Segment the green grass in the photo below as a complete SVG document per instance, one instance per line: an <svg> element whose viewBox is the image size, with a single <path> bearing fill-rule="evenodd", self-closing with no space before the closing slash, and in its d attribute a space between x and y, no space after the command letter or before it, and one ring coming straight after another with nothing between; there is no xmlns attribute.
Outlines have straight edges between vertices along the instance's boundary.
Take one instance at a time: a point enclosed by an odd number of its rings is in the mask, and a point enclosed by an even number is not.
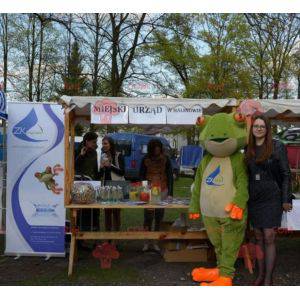
<svg viewBox="0 0 300 300"><path fill-rule="evenodd" d="M177 198L190 199L191 195L191 191L190 188L193 182L193 178L183 177L179 177L178 179L174 181L174 191L173 189L174 197ZM186 214L187 210L181 209L176 210L174 209L166 209L165 214L164 220L167 221L173 221L177 218L179 217L180 213L185 212Z"/></svg>
<svg viewBox="0 0 300 300"><path fill-rule="evenodd" d="M193 182L193 179L189 177L179 177L177 181L176 179L174 182L174 197L182 198L186 198L189 199L191 195L191 193L190 188Z"/></svg>

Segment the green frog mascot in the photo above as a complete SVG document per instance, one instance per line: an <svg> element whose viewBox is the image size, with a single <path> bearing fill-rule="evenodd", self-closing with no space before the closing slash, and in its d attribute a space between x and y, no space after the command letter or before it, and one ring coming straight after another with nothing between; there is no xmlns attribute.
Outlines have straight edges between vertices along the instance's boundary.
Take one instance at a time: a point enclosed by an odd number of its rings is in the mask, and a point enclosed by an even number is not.
<svg viewBox="0 0 300 300"><path fill-rule="evenodd" d="M205 226L208 237L215 249L217 264L217 268L195 268L192 272L193 280L199 282L204 286L231 286L235 270L234 265L241 245L243 241L246 227L247 213L248 187L248 181L246 169L244 162L244 156L240 151L246 144L247 139L246 124L244 116L236 113L229 114L223 113L219 113L212 116L203 116L198 118L197 123L201 130L199 139L201 144L205 149L207 153L203 158L197 170L189 209L189 215L190 219L196 219L201 217Z"/></svg>

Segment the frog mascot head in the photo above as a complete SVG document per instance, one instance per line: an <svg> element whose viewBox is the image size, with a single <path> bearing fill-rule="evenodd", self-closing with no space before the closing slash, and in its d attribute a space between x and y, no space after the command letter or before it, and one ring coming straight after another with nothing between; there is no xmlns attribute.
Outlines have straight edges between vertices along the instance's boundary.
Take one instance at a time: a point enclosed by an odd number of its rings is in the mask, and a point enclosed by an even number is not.
<svg viewBox="0 0 300 300"><path fill-rule="evenodd" d="M236 152L242 148L246 145L246 140L247 136L246 129L246 125L244 116L240 114L232 114L220 113L213 116L205 116L197 118L197 124L200 128L200 133L199 140L201 145L212 155L216 157L224 157L229 156Z"/></svg>
<svg viewBox="0 0 300 300"><path fill-rule="evenodd" d="M202 268L195 268L192 272L192 276L194 281L202 282L201 285L207 285L218 286L231 285L235 270L234 266L239 250L241 243L243 242L247 215L246 205L248 198L248 181L246 169L244 162L244 157L240 150L246 145L247 137L245 117L240 114L234 114L219 113L212 116L202 116L197 119L197 124L200 128L200 143L205 149L207 153L203 158L197 170L189 210L191 219L196 219L202 217L208 236L215 249L217 260L217 267L212 269Z"/></svg>

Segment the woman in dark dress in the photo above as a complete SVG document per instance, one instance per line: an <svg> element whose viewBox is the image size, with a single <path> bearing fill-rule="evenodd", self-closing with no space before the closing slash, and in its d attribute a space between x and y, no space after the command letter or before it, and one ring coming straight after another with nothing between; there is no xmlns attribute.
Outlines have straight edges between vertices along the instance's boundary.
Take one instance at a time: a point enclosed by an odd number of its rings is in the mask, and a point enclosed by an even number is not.
<svg viewBox="0 0 300 300"><path fill-rule="evenodd" d="M272 276L275 264L276 254L275 240L276 230L281 225L282 211L291 211L292 207L291 187L290 172L286 150L284 145L279 141L272 140L272 134L269 120L264 115L254 116L249 137L249 143L246 152L246 158L249 174L249 199L248 203L249 219L250 223L254 229L256 242L260 250L257 254L258 268L258 276L253 285L272 285Z"/></svg>
<svg viewBox="0 0 300 300"><path fill-rule="evenodd" d="M143 158L141 163L140 172L140 179L149 181L153 185L157 184L161 189L161 200L172 199L173 193L173 174L172 165L169 157L165 155L163 150L163 146L160 140L154 138L149 141L147 148L148 152ZM157 208L159 209L144 209L144 227L151 231L152 227L153 219L154 221L154 231L160 231L160 226L164 216L164 209ZM143 248L143 252L149 250L149 243L145 241ZM159 252L160 248L156 242L154 242L153 245L154 250Z"/></svg>

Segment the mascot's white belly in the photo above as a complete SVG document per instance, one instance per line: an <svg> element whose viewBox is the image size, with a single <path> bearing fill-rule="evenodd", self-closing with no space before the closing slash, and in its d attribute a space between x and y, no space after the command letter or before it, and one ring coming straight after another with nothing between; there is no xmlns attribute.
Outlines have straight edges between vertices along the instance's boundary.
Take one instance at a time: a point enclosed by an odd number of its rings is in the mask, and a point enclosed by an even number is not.
<svg viewBox="0 0 300 300"><path fill-rule="evenodd" d="M231 162L230 157L213 157L209 163L204 171L202 179L201 187L201 191L200 198L201 214L208 217L228 217L228 214L225 210L225 206L231 202L232 202L236 192L236 189L233 183L233 175L232 166Z"/></svg>

